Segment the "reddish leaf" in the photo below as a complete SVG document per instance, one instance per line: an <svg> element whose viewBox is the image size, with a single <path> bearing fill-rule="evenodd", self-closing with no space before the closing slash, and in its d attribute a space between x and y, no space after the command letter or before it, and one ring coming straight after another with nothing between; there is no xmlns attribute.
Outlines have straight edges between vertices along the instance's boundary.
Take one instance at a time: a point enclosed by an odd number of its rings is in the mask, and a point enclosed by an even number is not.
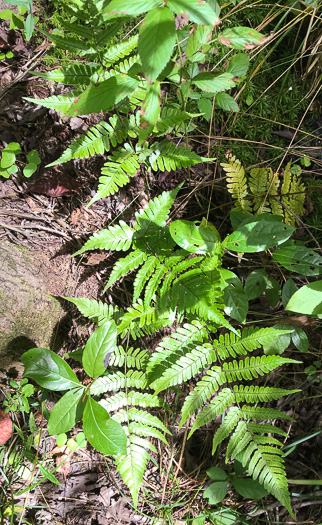
<svg viewBox="0 0 322 525"><path fill-rule="evenodd" d="M11 437L12 433L12 421L11 417L9 413L7 414L2 410L0 408L0 443L1 445L6 443Z"/></svg>
<svg viewBox="0 0 322 525"><path fill-rule="evenodd" d="M27 193L35 193L52 197L71 196L79 191L79 184L71 176L66 173L53 171L51 172L46 172L36 179L29 182L25 191Z"/></svg>

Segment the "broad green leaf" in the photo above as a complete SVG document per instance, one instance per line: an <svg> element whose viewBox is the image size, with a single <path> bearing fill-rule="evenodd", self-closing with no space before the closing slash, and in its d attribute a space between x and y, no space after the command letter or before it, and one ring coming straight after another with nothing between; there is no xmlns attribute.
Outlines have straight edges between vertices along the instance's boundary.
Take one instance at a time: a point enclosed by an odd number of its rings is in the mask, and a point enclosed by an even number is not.
<svg viewBox="0 0 322 525"><path fill-rule="evenodd" d="M176 33L174 15L167 6L154 9L148 13L140 28L138 47L144 73L149 82L154 81L165 67L171 57L176 39Z"/></svg>
<svg viewBox="0 0 322 525"><path fill-rule="evenodd" d="M12 19L13 11L12 11L8 9L3 9L5 10L0 11L0 19L5 20L10 20ZM5 58L5 54L4 57L2 58Z"/></svg>
<svg viewBox="0 0 322 525"><path fill-rule="evenodd" d="M221 108L226 111L232 111L237 112L239 111L239 107L237 103L235 101L229 94L222 92L218 93L217 94L215 100L216 104Z"/></svg>
<svg viewBox="0 0 322 525"><path fill-rule="evenodd" d="M236 230L241 223L251 216L253 216L249 213L246 213L235 208L230 211L230 218L233 230Z"/></svg>
<svg viewBox="0 0 322 525"><path fill-rule="evenodd" d="M265 294L269 302L272 307L276 306L276 305L280 298L281 291L281 287L279 283L274 277L270 276L265 276L267 277L264 277L266 285L265 292Z"/></svg>
<svg viewBox="0 0 322 525"><path fill-rule="evenodd" d="M23 175L27 178L31 177L37 170L37 164L33 163L29 163L24 167L23 171Z"/></svg>
<svg viewBox="0 0 322 525"><path fill-rule="evenodd" d="M304 314L316 316L322 319L322 280L308 284L304 286L294 293L286 306L286 310L287 310Z"/></svg>
<svg viewBox="0 0 322 525"><path fill-rule="evenodd" d="M111 16L118 15L135 16L142 13L147 12L156 7L160 4L160 0L112 0L107 7L104 15Z"/></svg>
<svg viewBox="0 0 322 525"><path fill-rule="evenodd" d="M293 242L286 246L283 246L274 251L273 256L276 261L288 270L293 271L306 276L313 276L322 274L322 256L313 250L306 247L297 245Z"/></svg>
<svg viewBox="0 0 322 525"><path fill-rule="evenodd" d="M233 75L229 73L214 74L209 72L204 72L197 75L191 81L199 88L203 91L208 92L215 94L221 91L227 90L235 86L235 83L233 79Z"/></svg>
<svg viewBox="0 0 322 525"><path fill-rule="evenodd" d="M26 19L25 24L26 39L29 41L33 33L35 24L35 20L34 16L30 13L29 13Z"/></svg>
<svg viewBox="0 0 322 525"><path fill-rule="evenodd" d="M294 333L293 331L291 335L292 341L293 343L298 350L302 352L306 352L308 351L309 343L308 338L306 334L302 328L294 326Z"/></svg>
<svg viewBox="0 0 322 525"><path fill-rule="evenodd" d="M237 492L242 496L249 499L259 499L265 497L268 493L263 486L257 481L250 478L239 478L237 477L232 480L232 483Z"/></svg>
<svg viewBox="0 0 322 525"><path fill-rule="evenodd" d="M32 150L28 153L27 158L27 159L29 163L33 163L37 165L40 164L41 160L40 158L37 150Z"/></svg>
<svg viewBox="0 0 322 525"><path fill-rule="evenodd" d="M12 151L5 149L2 151L2 155L0 163L1 168L6 169L8 168L15 163L16 158L15 154Z"/></svg>
<svg viewBox="0 0 322 525"><path fill-rule="evenodd" d="M39 348L35 348L26 352L21 356L21 360L25 367L24 376L28 377L34 380L42 387L51 390L61 391L80 386L80 383L75 374L64 360L53 352L47 349Z"/></svg>
<svg viewBox="0 0 322 525"><path fill-rule="evenodd" d="M104 112L112 109L113 107L127 96L133 93L139 84L139 81L127 75L116 75L101 83L89 86L81 95L75 98L73 103L67 110L65 114L70 116L83 115L94 113Z"/></svg>
<svg viewBox="0 0 322 525"><path fill-rule="evenodd" d="M223 245L229 250L236 252L243 252L250 253L263 251L286 241L292 234L295 230L295 228L289 225L280 222L281 217L268 214L262 214L260 215L252 216L241 223L235 231L224 240Z"/></svg>
<svg viewBox="0 0 322 525"><path fill-rule="evenodd" d="M213 480L218 481L224 481L228 479L227 473L222 469L217 467L212 467L206 471L207 475Z"/></svg>
<svg viewBox="0 0 322 525"><path fill-rule="evenodd" d="M67 392L54 406L51 412L47 428L50 435L58 435L67 432L72 429L75 425L82 417L85 403L83 402L84 390L83 388L77 388Z"/></svg>
<svg viewBox="0 0 322 525"><path fill-rule="evenodd" d="M121 425L110 417L107 411L93 399L89 397L87 400L83 416L83 427L85 435L90 444L101 453L108 455L114 455L121 454L126 455L127 451L127 440L126 435Z"/></svg>
<svg viewBox="0 0 322 525"><path fill-rule="evenodd" d="M226 72L231 73L234 77L238 77L245 76L247 72L249 65L249 56L243 53L238 53L240 54L235 55L230 62L226 70Z"/></svg>
<svg viewBox="0 0 322 525"><path fill-rule="evenodd" d="M243 323L245 322L248 311L248 301L247 296L243 288L242 284L240 280L237 276L233 274L233 276L227 279L226 282L227 284L223 291L223 295L224 311L227 315L240 322Z"/></svg>
<svg viewBox="0 0 322 525"><path fill-rule="evenodd" d="M204 226L198 226L190 221L178 220L172 222L170 225L170 234L174 241L182 248L191 253L203 254L210 253L218 243L219 240L217 235L211 229Z"/></svg>
<svg viewBox="0 0 322 525"><path fill-rule="evenodd" d="M18 142L12 142L8 144L8 145L5 149L8 151L10 151L17 155L18 154L21 152L21 148Z"/></svg>
<svg viewBox="0 0 322 525"><path fill-rule="evenodd" d="M10 5L19 6L26 6L30 11L32 8L32 0L6 0L5 3Z"/></svg>
<svg viewBox="0 0 322 525"><path fill-rule="evenodd" d="M220 20L215 11L203 0L168 0L167 5L174 13L179 14L188 14L191 21L198 24L205 25L219 25Z"/></svg>
<svg viewBox="0 0 322 525"><path fill-rule="evenodd" d="M194 61L195 57L194 56L200 49L203 45L210 41L212 30L212 26L208 26L198 25L190 34L188 39L187 46L185 52L187 57L190 61Z"/></svg>
<svg viewBox="0 0 322 525"><path fill-rule="evenodd" d="M291 335L293 327L287 324L278 323L273 328L279 331L281 330L285 330L285 334L281 333L274 339L263 345L264 353L267 355L280 355L289 347L291 339Z"/></svg>
<svg viewBox="0 0 322 525"><path fill-rule="evenodd" d="M83 355L83 364L85 372L91 377L94 378L104 373L106 369L104 362L107 355L117 349L116 341L117 337L117 329L114 321L110 320L105 323L95 330L86 343Z"/></svg>
<svg viewBox="0 0 322 525"><path fill-rule="evenodd" d="M247 27L234 27L236 28L227 29L219 34L219 41L223 44L229 47L239 50L243 50L252 49L255 47L264 43L265 39L264 35L251 28Z"/></svg>
<svg viewBox="0 0 322 525"><path fill-rule="evenodd" d="M259 268L261 269L255 270L248 275L245 282L244 289L249 301L260 297L265 290L266 286L266 282L265 278L267 274L265 268Z"/></svg>
<svg viewBox="0 0 322 525"><path fill-rule="evenodd" d="M160 115L160 103L161 93L160 84L158 81L154 81L148 88L147 92L146 97L143 103L140 114L141 120L141 125L143 128L142 123L145 122L153 126L156 124L158 119Z"/></svg>
<svg viewBox="0 0 322 525"><path fill-rule="evenodd" d="M204 491L203 496L203 497L208 499L211 505L215 505L219 503L223 500L226 495L228 488L227 481L219 481L214 483L213 483Z"/></svg>
<svg viewBox="0 0 322 525"><path fill-rule="evenodd" d="M211 100L204 98L200 98L197 103L199 111L202 113L204 113L203 117L208 121L210 121L213 110L213 108Z"/></svg>
<svg viewBox="0 0 322 525"><path fill-rule="evenodd" d="M283 306L285 309L289 301L293 294L297 291L297 287L294 281L290 277L286 282L283 287L282 292L282 298Z"/></svg>

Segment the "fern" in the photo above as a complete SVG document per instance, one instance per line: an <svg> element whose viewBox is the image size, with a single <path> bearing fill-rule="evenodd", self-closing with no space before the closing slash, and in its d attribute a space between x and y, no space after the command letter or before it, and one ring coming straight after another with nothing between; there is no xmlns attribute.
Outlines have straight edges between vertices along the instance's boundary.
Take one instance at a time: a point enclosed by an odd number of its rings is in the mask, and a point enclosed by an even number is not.
<svg viewBox="0 0 322 525"><path fill-rule="evenodd" d="M90 388L90 393L95 396L102 394L102 393L114 391L123 388L129 388L134 387L140 389L144 389L146 385L146 378L144 372L135 370L128 370L126 374L120 371L106 375L101 376L93 382Z"/></svg>
<svg viewBox="0 0 322 525"><path fill-rule="evenodd" d="M186 168L201 162L209 162L215 160L202 157L191 151L186 147L178 147L170 141L165 141L159 144L154 142L152 152L149 161L153 170L168 171L174 170L177 168Z"/></svg>
<svg viewBox="0 0 322 525"><path fill-rule="evenodd" d="M73 159L86 158L93 156L97 154L102 154L106 151L110 150L111 146L115 147L117 143L121 143L128 134L129 123L127 119L121 120L116 115L109 119L109 123L102 121L98 124L89 128L86 135L82 135L71 144L58 160L46 166L48 167L63 163Z"/></svg>
<svg viewBox="0 0 322 525"><path fill-rule="evenodd" d="M235 156L229 155L228 158L228 163L221 163L221 165L224 169L227 174L227 183L228 190L232 195L236 203L235 205L237 209L247 212L251 211L251 206L247 198L248 191L246 181L245 172L239 160Z"/></svg>
<svg viewBox="0 0 322 525"><path fill-rule="evenodd" d="M134 36L122 41L118 44L109 47L107 51L104 53L103 62L105 66L109 66L109 65L113 64L123 58L128 56L137 46L138 42L138 35L134 35Z"/></svg>
<svg viewBox="0 0 322 525"><path fill-rule="evenodd" d="M57 111L62 113L64 116L68 111L74 102L75 97L79 96L79 91L74 91L64 95L53 95L49 97L42 99L35 99L28 97L23 98L28 101L45 107L49 109L53 109Z"/></svg>
<svg viewBox="0 0 322 525"><path fill-rule="evenodd" d="M127 250L131 246L135 230L129 227L124 221L120 221L118 225L108 227L109 228L96 233L89 239L81 249L74 254L74 256L84 253L86 251L98 249L108 250L112 249L117 250Z"/></svg>
<svg viewBox="0 0 322 525"><path fill-rule="evenodd" d="M66 84L67 85L86 86L92 83L97 82L99 78L99 74L100 66L95 64L87 64L80 62L74 62L73 64L57 69L47 72L31 72L31 73L47 80Z"/></svg>
<svg viewBox="0 0 322 525"><path fill-rule="evenodd" d="M100 323L109 319L117 317L118 314L121 315L121 313L118 308L119 307L91 299L64 297L64 299L69 301L76 305L81 314L90 319L92 319L99 323Z"/></svg>
<svg viewBox="0 0 322 525"><path fill-rule="evenodd" d="M126 276L129 272L139 267L147 258L147 254L139 249L133 251L126 257L117 261L110 275L109 281L104 289L104 291L111 286L122 277Z"/></svg>

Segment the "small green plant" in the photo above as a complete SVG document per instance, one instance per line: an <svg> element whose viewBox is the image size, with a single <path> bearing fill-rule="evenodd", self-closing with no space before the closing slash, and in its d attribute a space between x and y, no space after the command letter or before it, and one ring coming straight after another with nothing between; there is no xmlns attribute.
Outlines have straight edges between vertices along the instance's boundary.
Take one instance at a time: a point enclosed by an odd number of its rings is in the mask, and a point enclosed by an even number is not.
<svg viewBox="0 0 322 525"><path fill-rule="evenodd" d="M321 382L321 378L317 377L317 373L320 369L321 371L322 364L320 361L316 360L317 361L313 361L313 364L305 368L304 371L307 377L308 382L310 382L315 379L317 384Z"/></svg>
<svg viewBox="0 0 322 525"><path fill-rule="evenodd" d="M155 438L167 445L166 436L170 433L161 420L144 408L169 410L160 393L177 387L199 375L203 376L190 391L182 406L180 427L187 424L190 417L196 414L188 437L221 414L226 414L214 437L213 452L230 434L226 454L226 460L242 456L242 464L250 476L291 510L279 440L263 434L272 433L286 436L285 432L267 422L278 418L291 419L287 414L259 404L275 400L294 391L264 386L247 386L245 382L266 374L284 364L298 362L278 355L248 355L283 334L292 333L290 329L276 327L236 329L231 322L235 315L232 298L238 299L240 306L239 314L247 318L248 300L239 301L243 288L237 276L222 267L222 259L226 251L250 253L267 250L285 242L294 231L294 227L284 224L279 216L264 214L246 217L222 242L216 229L205 219L199 223L181 220L167 224L170 210L180 187L157 197L136 215L136 221L131 227L122 221L94 235L78 253L96 249L131 251L114 265L106 289L111 287L130 272L136 271L132 303L125 311L117 307L92 300L69 298L84 315L98 322L99 326L89 338L83 351L75 353L75 358L81 359L85 372L92 379L85 387L64 360L47 349L32 349L22 356L26 377L32 378L43 388L55 391L67 391L54 407L48 420L48 431L53 434L67 433L82 418L85 437L101 453L114 455L118 471L129 488L136 506L150 450L157 450L148 438ZM173 325L175 330L170 337L164 337L154 351L129 346L128 342L156 332L163 327ZM127 343L125 347L117 343L118 337ZM227 333L217 333L220 327Z"/></svg>
<svg viewBox="0 0 322 525"><path fill-rule="evenodd" d="M299 165L293 166L290 161L281 174L275 172L270 168L263 167L250 169L249 177L246 180L245 171L240 161L230 154L227 157L227 162L221 164L227 174L227 184L228 190L232 195L235 202L235 209L248 213L252 212L257 213L270 212L276 215L280 215L287 224L295 225L299 223L299 219L304 213L305 187L300 178L301 168Z"/></svg>
<svg viewBox="0 0 322 525"><path fill-rule="evenodd" d="M21 148L19 144L15 142L10 142L7 147L3 149L1 153L0 166L0 175L5 178L9 178L13 174L17 173L19 171L19 167L16 163L22 161L17 161L16 156L21 153ZM37 151L38 150L31 150L27 155L27 164L24 165L23 170L23 175L27 178L31 177L37 170L38 166L41 162L41 160Z"/></svg>
<svg viewBox="0 0 322 525"><path fill-rule="evenodd" d="M217 467L213 467L207 471L207 475L215 482L209 485L203 493L203 497L208 499L211 505L216 505L223 501L230 487L232 487L240 496L253 500L265 497L268 493L259 482L247 476L247 470L240 461L236 460L234 462L234 472L228 475L225 470Z"/></svg>
<svg viewBox="0 0 322 525"><path fill-rule="evenodd" d="M32 0L6 0L6 4L18 7L18 15L9 9L2 10L0 13L0 18L4 20L10 20L10 29L22 30L24 35L27 40L29 40L33 34L35 25L38 21L38 17L34 17L32 14L32 10L33 6ZM27 14L26 18L24 16Z"/></svg>
<svg viewBox="0 0 322 525"><path fill-rule="evenodd" d="M14 412L22 412L29 413L30 409L30 400L29 398L33 396L35 392L34 386L30 384L26 378L23 378L19 383L15 381L11 380L10 385L15 391L13 394L7 391L7 397L3 403L5 407L5 413Z"/></svg>

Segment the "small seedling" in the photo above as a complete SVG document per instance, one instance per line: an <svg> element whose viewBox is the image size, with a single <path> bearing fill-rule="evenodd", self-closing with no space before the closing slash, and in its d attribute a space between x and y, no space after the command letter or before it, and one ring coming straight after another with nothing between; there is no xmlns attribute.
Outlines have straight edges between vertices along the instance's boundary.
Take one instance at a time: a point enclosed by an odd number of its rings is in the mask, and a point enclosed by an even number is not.
<svg viewBox="0 0 322 525"><path fill-rule="evenodd" d="M13 174L17 173L19 169L16 163L17 161L16 156L21 153L21 148L19 144L15 142L10 142L7 147L2 150L1 158L0 163L0 175L7 179ZM27 158L27 163L23 169L23 175L28 179L32 174L36 172L38 166L41 162L39 155L37 150L33 150L28 153Z"/></svg>

